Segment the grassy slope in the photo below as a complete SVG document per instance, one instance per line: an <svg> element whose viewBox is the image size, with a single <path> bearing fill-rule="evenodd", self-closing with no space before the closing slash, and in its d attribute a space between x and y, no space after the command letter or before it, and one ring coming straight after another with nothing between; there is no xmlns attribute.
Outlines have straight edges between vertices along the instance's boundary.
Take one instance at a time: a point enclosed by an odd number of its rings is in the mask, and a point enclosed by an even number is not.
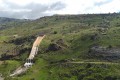
<svg viewBox="0 0 120 80"><path fill-rule="evenodd" d="M104 64L91 64L87 63L83 64L75 64L61 63L62 60L68 60L81 61L107 61L105 60L94 57L88 57L88 52L91 45L97 44L108 47L110 44L114 47L119 47L120 37L119 39L120 29L119 23L120 21L120 14L104 14L98 15L94 14L92 15L80 15L58 16L44 17L40 19L19 25L15 28L12 28L0 31L1 36L0 37L0 42L1 40L0 46L6 45L6 47L1 48L1 55L7 48L7 50L11 50L11 45L13 46L12 48L14 48L20 45L16 45L13 43L6 43L3 41L8 41L8 42L13 39L15 40L17 39L12 36L18 34L19 38L19 39L23 40L25 37L26 41L24 43L24 41L20 44L23 46L22 49L26 48L31 48L32 43L34 39L29 41L29 36L35 36L39 33L46 33L46 37L41 44L39 49L39 53L36 59L35 65L27 72L24 74L14 78L16 80L16 79L21 80L28 80L32 79L39 80L104 80L109 80L110 78L113 80L120 79L120 71L119 64L114 64L110 65ZM52 41L56 42L59 39L63 39L68 46L68 48L64 47L62 50L56 51L45 52L51 42ZM14 66L20 64L24 63L21 61L25 61L26 56L27 58L27 54L30 51L26 51L26 52L17 58L20 60L16 63L15 61ZM95 34L99 34L100 37L96 40L92 40L89 38ZM101 27L107 27L107 31L106 29L105 32L100 32L99 29L103 28ZM4 72L0 70L0 72L1 72L8 75L9 71ZM9 69L11 72L14 68L14 67ZM58 34L54 34L54 31L58 32L56 33ZM13 53L8 52L7 53L7 54L11 54ZM120 60L117 60L113 62L117 62ZM103 33L107 34L103 36ZM4 70L6 70L4 68L0 68ZM7 63L8 65L11 63ZM0 65L0 67L4 66Z"/></svg>

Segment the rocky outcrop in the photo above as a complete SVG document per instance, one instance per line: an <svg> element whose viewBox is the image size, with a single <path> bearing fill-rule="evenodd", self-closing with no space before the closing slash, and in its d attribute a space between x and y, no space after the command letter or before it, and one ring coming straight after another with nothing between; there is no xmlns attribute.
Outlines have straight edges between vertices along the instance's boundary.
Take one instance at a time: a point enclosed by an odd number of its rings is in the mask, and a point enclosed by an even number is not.
<svg viewBox="0 0 120 80"><path fill-rule="evenodd" d="M66 42L62 39L60 39L56 41L56 44L61 45L59 46L66 47L67 49L68 45L64 43Z"/></svg>
<svg viewBox="0 0 120 80"><path fill-rule="evenodd" d="M91 48L90 48L89 52L89 56L94 56L100 58L106 59L109 60L113 60L120 59L120 49L118 48L114 48L110 47L108 48L99 46L95 46Z"/></svg>
<svg viewBox="0 0 120 80"><path fill-rule="evenodd" d="M47 51L56 51L61 49L62 48L58 45L54 43L51 43L48 48Z"/></svg>
<svg viewBox="0 0 120 80"><path fill-rule="evenodd" d="M16 45L21 45L25 43L26 42L32 42L35 38L34 34L33 36L22 37L10 40L10 41L7 42L10 43L14 43Z"/></svg>
<svg viewBox="0 0 120 80"><path fill-rule="evenodd" d="M52 40L51 42L52 42L48 47L46 51L48 52L49 51L57 51L65 48L69 48L68 47L67 43L66 45L63 39L59 39L56 41Z"/></svg>

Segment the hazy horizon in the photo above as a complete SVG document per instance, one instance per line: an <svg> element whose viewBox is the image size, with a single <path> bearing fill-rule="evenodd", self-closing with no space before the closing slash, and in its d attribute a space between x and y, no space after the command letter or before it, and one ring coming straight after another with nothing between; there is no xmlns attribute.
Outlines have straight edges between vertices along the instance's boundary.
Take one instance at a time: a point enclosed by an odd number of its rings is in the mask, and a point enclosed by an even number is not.
<svg viewBox="0 0 120 80"><path fill-rule="evenodd" d="M0 8L0 17L4 17L20 19L35 19L45 16L50 16L56 14L62 15L65 14L75 15L76 14L91 14L95 13L93 14L104 13L111 13L118 12L120 11L119 6L120 0L83 0L85 1L81 0L73 0L75 1L67 0L38 0L40 1L36 0L0 0L0 5L1 3Z"/></svg>

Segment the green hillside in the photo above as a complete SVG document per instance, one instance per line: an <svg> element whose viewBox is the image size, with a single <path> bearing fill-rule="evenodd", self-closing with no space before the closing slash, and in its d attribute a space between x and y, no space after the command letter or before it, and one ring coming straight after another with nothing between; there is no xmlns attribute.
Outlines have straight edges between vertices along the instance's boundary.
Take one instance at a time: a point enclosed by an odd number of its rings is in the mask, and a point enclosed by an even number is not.
<svg viewBox="0 0 120 80"><path fill-rule="evenodd" d="M0 17L0 30L1 30L12 27L16 27L22 23L24 23L29 21L31 20L23 19L16 19L12 18Z"/></svg>
<svg viewBox="0 0 120 80"><path fill-rule="evenodd" d="M120 80L120 44L120 14L118 13L114 13L112 14L94 14L72 15L56 15L43 17L39 19L34 20L21 23L14 25L11 27L4 29L0 31L0 53L1 57L0 66L0 73L2 73L5 78L5 80ZM18 67L24 63L30 52L33 43L36 37L41 34L45 34L46 36L43 40L39 47L39 51L34 61L35 61L34 65L26 72L25 73L20 75L13 78L8 76L11 73Z"/></svg>

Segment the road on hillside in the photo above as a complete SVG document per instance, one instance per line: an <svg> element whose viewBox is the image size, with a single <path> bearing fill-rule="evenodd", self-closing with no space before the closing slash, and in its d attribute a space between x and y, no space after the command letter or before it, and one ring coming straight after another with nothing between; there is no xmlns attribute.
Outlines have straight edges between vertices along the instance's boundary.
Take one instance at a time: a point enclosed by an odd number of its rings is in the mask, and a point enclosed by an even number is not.
<svg viewBox="0 0 120 80"><path fill-rule="evenodd" d="M66 63L77 64L83 64L87 63L94 64L105 64L109 65L114 64L118 64L120 63L108 62L88 62L80 61L82 62L78 61L80 62L68 62Z"/></svg>
<svg viewBox="0 0 120 80"><path fill-rule="evenodd" d="M5 79L0 76L0 80L4 80Z"/></svg>
<svg viewBox="0 0 120 80"><path fill-rule="evenodd" d="M35 55L37 54L37 51L38 51L38 47L42 40L45 37L45 35L42 36L38 36L37 39L34 41L33 46L31 52L29 56L28 59L33 59ZM23 67L20 67L16 69L12 74L10 74L10 76L15 76L15 75L18 75L25 72L25 71L27 71L28 67L23 66ZM36 49L37 48L37 49ZM36 50L37 50L37 51Z"/></svg>
<svg viewBox="0 0 120 80"><path fill-rule="evenodd" d="M25 72L25 70L26 72L28 68L24 67L20 67L16 69L13 73L14 74L10 74L10 76L13 76L18 75Z"/></svg>
<svg viewBox="0 0 120 80"><path fill-rule="evenodd" d="M30 54L28 58L29 59L33 59L35 55L36 55L38 51L38 47L42 40L45 36L46 35L42 36L37 37L37 38L33 44L33 46Z"/></svg>

